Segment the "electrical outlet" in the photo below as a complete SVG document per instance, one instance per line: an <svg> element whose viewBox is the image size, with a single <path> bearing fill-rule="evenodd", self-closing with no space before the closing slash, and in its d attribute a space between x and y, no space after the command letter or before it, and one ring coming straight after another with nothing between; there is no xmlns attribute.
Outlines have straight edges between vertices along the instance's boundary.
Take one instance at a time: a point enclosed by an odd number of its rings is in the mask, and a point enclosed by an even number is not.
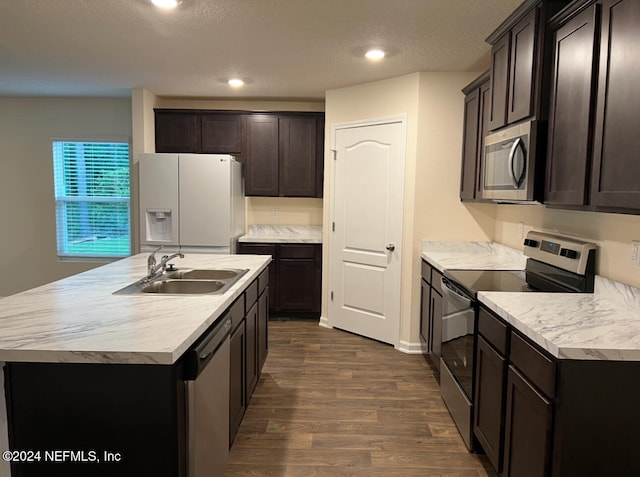
<svg viewBox="0 0 640 477"><path fill-rule="evenodd" d="M631 259L632 265L637 266L635 267L640 267L640 241L632 241L631 246Z"/></svg>
<svg viewBox="0 0 640 477"><path fill-rule="evenodd" d="M275 218L279 216L279 208L272 208L272 216Z"/></svg>
<svg viewBox="0 0 640 477"><path fill-rule="evenodd" d="M520 239L524 239L524 222L519 222L519 231Z"/></svg>

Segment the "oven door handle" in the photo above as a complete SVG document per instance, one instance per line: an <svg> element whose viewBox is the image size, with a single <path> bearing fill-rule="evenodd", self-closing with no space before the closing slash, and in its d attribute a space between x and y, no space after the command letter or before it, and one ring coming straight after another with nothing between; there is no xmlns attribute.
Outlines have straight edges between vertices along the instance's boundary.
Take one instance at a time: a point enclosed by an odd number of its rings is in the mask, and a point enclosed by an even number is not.
<svg viewBox="0 0 640 477"><path fill-rule="evenodd" d="M464 304L469 307L471 306L472 300L467 296L460 293L456 290L451 282L445 277L441 277L441 282L443 295L446 295L453 298L455 300Z"/></svg>

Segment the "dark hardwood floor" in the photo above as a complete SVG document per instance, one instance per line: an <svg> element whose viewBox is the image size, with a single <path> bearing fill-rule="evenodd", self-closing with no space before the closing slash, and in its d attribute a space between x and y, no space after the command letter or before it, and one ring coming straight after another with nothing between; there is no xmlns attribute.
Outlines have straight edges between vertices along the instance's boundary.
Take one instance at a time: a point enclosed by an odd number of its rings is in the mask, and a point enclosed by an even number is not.
<svg viewBox="0 0 640 477"><path fill-rule="evenodd" d="M319 327L316 321L269 321L269 354L260 380L232 448L225 476L278 477L419 477L439 476L454 477L495 476L485 456L468 453L440 397L437 381L422 356L404 354L387 345L338 330Z"/></svg>

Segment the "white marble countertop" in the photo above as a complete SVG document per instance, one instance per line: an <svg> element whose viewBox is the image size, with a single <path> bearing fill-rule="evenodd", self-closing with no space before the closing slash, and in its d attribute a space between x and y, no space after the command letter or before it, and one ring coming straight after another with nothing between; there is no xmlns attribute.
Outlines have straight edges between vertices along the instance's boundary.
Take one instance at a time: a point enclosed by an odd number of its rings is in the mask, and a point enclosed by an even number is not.
<svg viewBox="0 0 640 477"><path fill-rule="evenodd" d="M279 225L254 225L249 225L248 233L239 238L239 242L244 243L305 243L318 244L322 243L322 226Z"/></svg>
<svg viewBox="0 0 640 477"><path fill-rule="evenodd" d="M0 299L0 361L173 364L231 304L271 261L269 256L244 255L185 254L185 259L176 258L173 262L177 268L227 268L250 269L223 295L113 295L112 293L146 276L147 254L140 254L58 281L8 297Z"/></svg>
<svg viewBox="0 0 640 477"><path fill-rule="evenodd" d="M526 263L526 256L520 251L495 242L468 242L446 241L421 241L421 256L442 272L446 269L452 270L457 269L468 269L473 270L484 269L507 270L524 270Z"/></svg>
<svg viewBox="0 0 640 477"><path fill-rule="evenodd" d="M596 275L595 290L594 294L479 292L478 300L552 355L559 359L624 360L640 361L640 290ZM447 269L472 269L523 270L526 264L526 256L518 251L497 243L487 242L444 242L422 241L422 257L442 272Z"/></svg>
<svg viewBox="0 0 640 477"><path fill-rule="evenodd" d="M594 294L566 293L516 293L480 292L477 299L554 356L561 359L604 360L619 360L640 361L640 290L596 275Z"/></svg>

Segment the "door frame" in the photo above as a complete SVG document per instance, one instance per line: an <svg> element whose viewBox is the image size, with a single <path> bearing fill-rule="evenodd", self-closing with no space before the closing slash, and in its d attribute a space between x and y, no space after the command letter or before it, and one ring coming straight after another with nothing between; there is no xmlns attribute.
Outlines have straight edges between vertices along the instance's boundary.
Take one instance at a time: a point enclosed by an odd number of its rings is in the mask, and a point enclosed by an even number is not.
<svg viewBox="0 0 640 477"><path fill-rule="evenodd" d="M331 127L331 141L330 145L331 161L331 180L329 206L328 243L328 262L326 268L327 284L325 297L326 301L326 316L322 315L320 319L319 325L326 328L333 328L331 313L331 283L333 270L335 266L336 255L334 251L334 238L331 224L335 221L335 199L336 169L335 165L336 155L336 136L338 130L358 128L362 127L383 125L393 123L400 123L401 128L400 161L399 166L402 172L402 192L400 200L401 209L400 226L399 252L401 256L399 261L400 265L400 281L398 285L399 303L398 316L399 314L398 328L393 345L395 349L400 349L400 342L403 312L402 293L402 288L404 265L404 229L406 170L407 138L407 127L408 117L407 113L335 123Z"/></svg>

